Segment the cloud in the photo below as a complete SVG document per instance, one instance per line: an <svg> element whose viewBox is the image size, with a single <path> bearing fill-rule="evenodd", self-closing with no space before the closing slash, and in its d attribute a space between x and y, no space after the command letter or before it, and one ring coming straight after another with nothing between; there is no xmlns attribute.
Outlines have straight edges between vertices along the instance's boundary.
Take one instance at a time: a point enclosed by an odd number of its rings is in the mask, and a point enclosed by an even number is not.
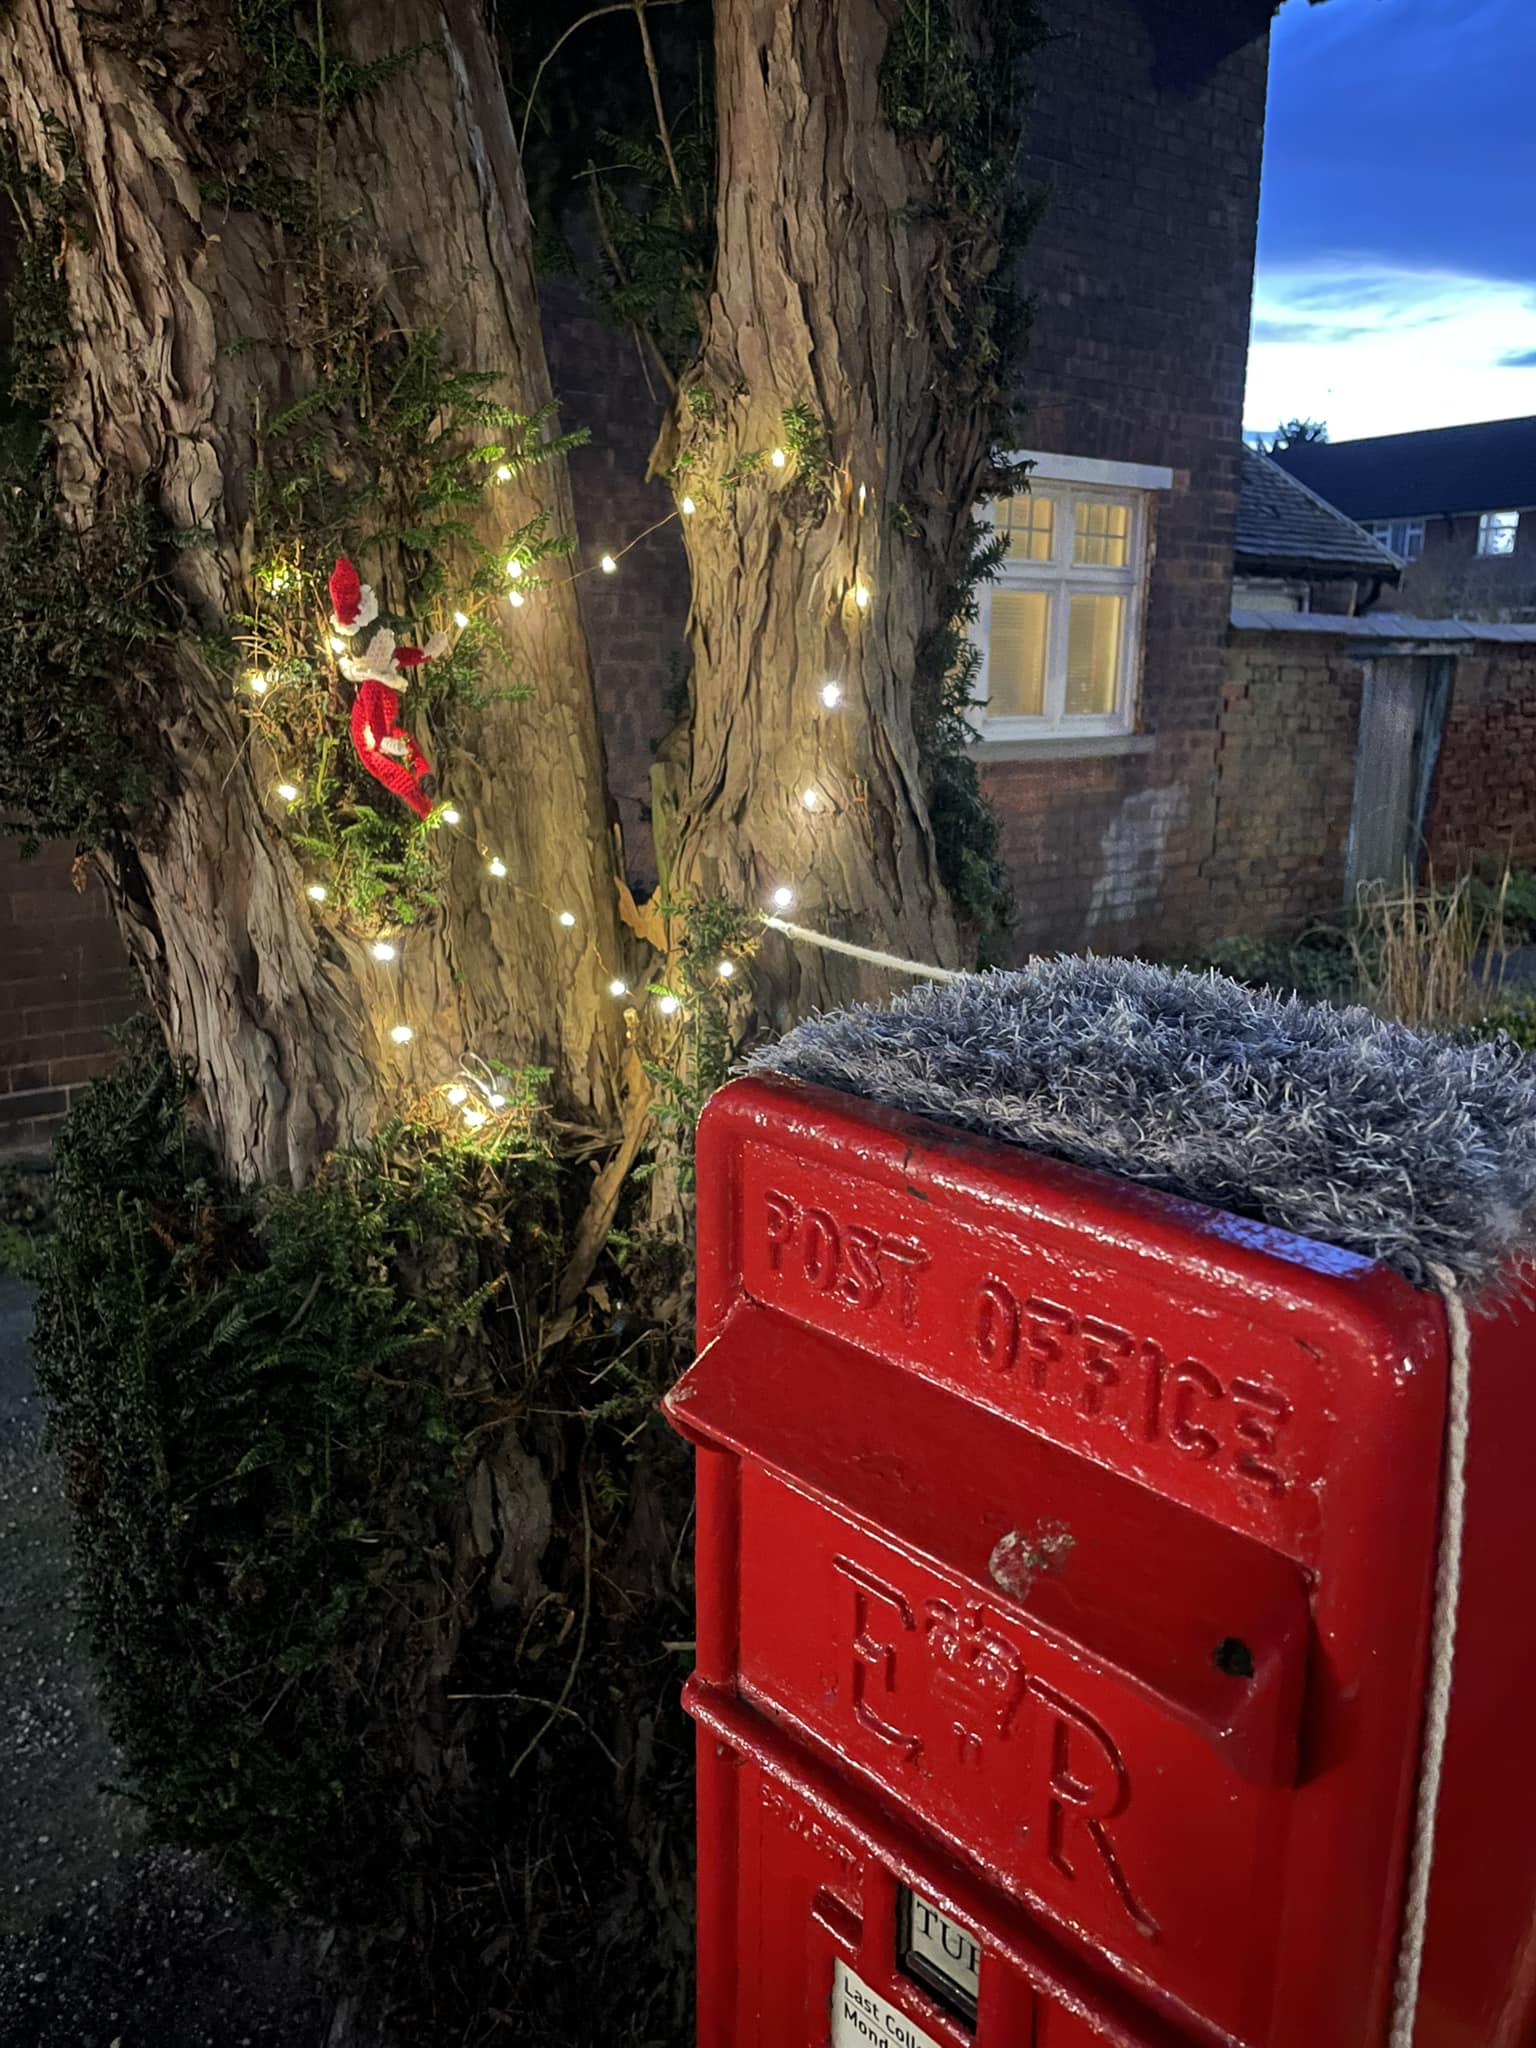
<svg viewBox="0 0 1536 2048"><path fill-rule="evenodd" d="M1267 429L1279 420L1299 416L1325 419L1335 440L1536 413L1536 290L1524 283L1338 256L1311 265L1265 270L1256 284L1245 421L1251 428Z"/></svg>

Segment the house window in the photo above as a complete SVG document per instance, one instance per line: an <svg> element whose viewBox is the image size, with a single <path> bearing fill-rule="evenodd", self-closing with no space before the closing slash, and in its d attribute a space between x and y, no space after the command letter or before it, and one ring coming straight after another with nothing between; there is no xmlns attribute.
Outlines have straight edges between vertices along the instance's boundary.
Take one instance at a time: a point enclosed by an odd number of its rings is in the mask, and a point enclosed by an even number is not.
<svg viewBox="0 0 1536 2048"><path fill-rule="evenodd" d="M1514 553L1520 517L1517 511L1483 513L1479 520L1477 552L1481 556L1506 556Z"/></svg>
<svg viewBox="0 0 1536 2048"><path fill-rule="evenodd" d="M984 512L1006 544L996 578L981 594L977 636L981 650L976 724L983 740L1061 739L1128 732L1132 727L1153 491L1171 481L1169 471L1063 457L1038 457L1026 493L994 501Z"/></svg>
<svg viewBox="0 0 1536 2048"><path fill-rule="evenodd" d="M1372 537L1405 561L1416 561L1422 556L1426 523L1421 519L1371 523L1368 528Z"/></svg>

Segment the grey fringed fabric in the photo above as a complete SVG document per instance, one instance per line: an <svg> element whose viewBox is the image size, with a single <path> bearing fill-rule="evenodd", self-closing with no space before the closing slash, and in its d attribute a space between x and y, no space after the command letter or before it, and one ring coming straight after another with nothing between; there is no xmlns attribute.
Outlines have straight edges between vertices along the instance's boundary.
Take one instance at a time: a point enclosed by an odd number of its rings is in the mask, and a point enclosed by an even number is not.
<svg viewBox="0 0 1536 2048"><path fill-rule="evenodd" d="M1464 1045L1382 1022L1362 1008L1338 1010L1252 991L1228 979L1113 959L1061 958L917 989L884 1008L861 1006L808 1020L748 1063L1107 1171L1382 1260L1419 1285L1437 1263L1470 1290L1486 1285L1508 1258L1536 1249L1536 1062L1505 1041Z"/></svg>

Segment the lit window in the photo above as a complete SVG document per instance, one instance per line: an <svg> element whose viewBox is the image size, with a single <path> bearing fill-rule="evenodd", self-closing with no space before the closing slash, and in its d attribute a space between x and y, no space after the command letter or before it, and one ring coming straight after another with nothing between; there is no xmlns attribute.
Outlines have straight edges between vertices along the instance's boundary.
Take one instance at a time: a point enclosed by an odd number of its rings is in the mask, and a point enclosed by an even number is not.
<svg viewBox="0 0 1536 2048"><path fill-rule="evenodd" d="M1409 521L1374 522L1367 529L1373 538L1404 561L1418 560L1422 555L1424 542L1425 522L1421 519Z"/></svg>
<svg viewBox="0 0 1536 2048"><path fill-rule="evenodd" d="M985 513L1006 545L994 582L982 587L977 637L982 651L975 721L982 739L1010 741L1110 734L1130 730L1133 720L1142 597L1153 489L1166 486L1169 472L1062 457L1038 457L1027 493L995 501Z"/></svg>
<svg viewBox="0 0 1536 2048"><path fill-rule="evenodd" d="M1521 515L1516 511L1483 513L1479 520L1477 553L1482 556L1506 556L1514 553Z"/></svg>

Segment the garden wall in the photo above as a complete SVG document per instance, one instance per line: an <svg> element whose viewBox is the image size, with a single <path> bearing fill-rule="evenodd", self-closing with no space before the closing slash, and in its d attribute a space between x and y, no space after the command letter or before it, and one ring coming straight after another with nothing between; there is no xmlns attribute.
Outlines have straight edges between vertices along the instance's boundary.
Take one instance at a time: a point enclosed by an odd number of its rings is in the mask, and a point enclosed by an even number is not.
<svg viewBox="0 0 1536 2048"><path fill-rule="evenodd" d="M135 1012L137 991L100 883L94 876L77 892L71 877L73 849L63 844L46 845L32 861L22 861L17 843L0 838L0 1154L27 1156L44 1152L75 1091L110 1064L113 1048L109 1032Z"/></svg>
<svg viewBox="0 0 1536 2048"><path fill-rule="evenodd" d="M1475 857L1536 869L1536 646L1489 650L1457 657L1449 715L1441 747L1426 829L1427 855L1438 872L1449 872Z"/></svg>

